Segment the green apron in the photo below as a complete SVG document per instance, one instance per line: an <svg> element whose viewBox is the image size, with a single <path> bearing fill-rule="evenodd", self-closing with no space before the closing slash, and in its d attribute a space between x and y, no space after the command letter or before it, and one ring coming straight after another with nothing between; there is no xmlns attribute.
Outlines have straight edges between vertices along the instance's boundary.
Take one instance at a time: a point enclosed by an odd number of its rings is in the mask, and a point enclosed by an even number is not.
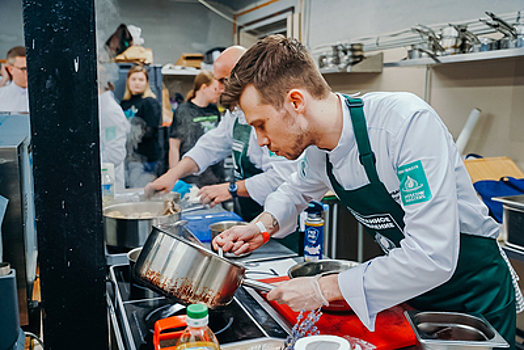
<svg viewBox="0 0 524 350"><path fill-rule="evenodd" d="M460 312L484 316L511 345L511 349L515 348L516 315L515 294L509 269L500 252L496 240L490 238L460 233L460 249L456 270L450 280L428 292L427 292L407 302L418 310ZM346 103L349 108L360 159L370 183L354 190L345 190L334 177L328 155L326 155L327 174L334 189L341 202L346 206L387 254L392 249L400 247L400 242L404 237L404 210L390 195L378 176L375 165L376 159L370 145L364 113L362 100L346 98Z"/></svg>
<svg viewBox="0 0 524 350"><path fill-rule="evenodd" d="M234 173L235 181L243 180L264 172L258 168L249 160L248 153L249 142L251 130L251 126L238 123L238 118L235 122L233 130L233 151ZM238 197L239 208L235 205L235 210L244 220L249 222L257 216L263 211L263 207L249 197L242 197Z"/></svg>

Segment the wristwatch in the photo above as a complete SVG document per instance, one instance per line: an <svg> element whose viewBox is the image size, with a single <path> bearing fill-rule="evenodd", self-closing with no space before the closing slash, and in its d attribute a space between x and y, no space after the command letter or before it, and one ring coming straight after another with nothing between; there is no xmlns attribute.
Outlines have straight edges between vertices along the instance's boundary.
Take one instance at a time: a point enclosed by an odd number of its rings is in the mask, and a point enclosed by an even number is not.
<svg viewBox="0 0 524 350"><path fill-rule="evenodd" d="M237 192L238 188L237 184L233 181L231 183L230 181L229 187L228 189L233 198L239 197L238 196Z"/></svg>

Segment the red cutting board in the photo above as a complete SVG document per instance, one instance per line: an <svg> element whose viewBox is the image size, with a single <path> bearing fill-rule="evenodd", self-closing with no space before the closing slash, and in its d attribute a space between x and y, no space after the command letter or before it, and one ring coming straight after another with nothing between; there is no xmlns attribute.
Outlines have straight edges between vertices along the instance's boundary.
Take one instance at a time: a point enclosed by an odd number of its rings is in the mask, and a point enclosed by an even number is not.
<svg viewBox="0 0 524 350"><path fill-rule="evenodd" d="M370 332L362 323L354 313L337 314L324 312L316 324L321 334L326 335L349 336L361 339L370 343L376 346L376 350L382 350L399 349L405 347L416 345L416 337L411 327L403 314L404 311L411 309L407 304L402 304L380 312L377 316L374 332ZM292 311L286 304L279 304L274 301L268 302L293 325L299 313ZM263 280L263 282L272 283L284 281L290 278L286 276L282 276Z"/></svg>

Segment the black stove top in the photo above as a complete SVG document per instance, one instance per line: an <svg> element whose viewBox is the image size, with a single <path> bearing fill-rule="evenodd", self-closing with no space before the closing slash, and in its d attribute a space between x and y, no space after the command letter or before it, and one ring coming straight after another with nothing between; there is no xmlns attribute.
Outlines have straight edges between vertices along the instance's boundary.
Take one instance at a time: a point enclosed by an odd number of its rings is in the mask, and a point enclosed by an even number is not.
<svg viewBox="0 0 524 350"><path fill-rule="evenodd" d="M110 276L116 288L116 307L124 339L129 350L153 350L153 343L152 343L154 324L157 320L176 315L185 315L185 307L146 288L130 283L129 265L115 265L110 268ZM226 307L218 310L209 310L209 325L221 345L233 342L264 337L286 338L287 334L283 327L242 287L237 289L233 302Z"/></svg>

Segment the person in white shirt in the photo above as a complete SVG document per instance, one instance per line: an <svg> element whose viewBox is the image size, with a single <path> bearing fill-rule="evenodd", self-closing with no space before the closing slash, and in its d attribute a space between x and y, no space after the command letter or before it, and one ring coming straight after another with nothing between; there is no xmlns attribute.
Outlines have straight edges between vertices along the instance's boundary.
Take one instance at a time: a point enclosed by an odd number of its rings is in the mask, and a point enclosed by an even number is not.
<svg viewBox="0 0 524 350"><path fill-rule="evenodd" d="M339 274L293 279L278 286L268 294L268 299L288 304L294 310L315 309L332 301L345 299L366 327L373 331L377 313L405 301L418 310L463 312L483 315L513 347L515 343L516 297L520 292L514 282L510 265L496 241L499 227L477 195L451 136L435 111L425 102L411 93L369 93L357 98L333 93L320 73L312 56L299 41L276 35L261 40L244 54L232 72L222 99L225 107L240 106L245 114L247 122L255 128L260 146L266 146L272 151L289 159L296 159L304 152L295 173L265 200L265 210L255 222L225 231L213 241L214 247L240 254L258 249L271 235L282 237L295 229L297 213L305 208L310 200L318 200L331 189L382 248L385 254Z"/></svg>
<svg viewBox="0 0 524 350"><path fill-rule="evenodd" d="M204 204L208 204L212 207L231 198L238 199L240 214L247 221L251 220L262 212L262 206L268 194L272 192L293 172L295 167L293 162L277 156L264 147L258 146L255 134L247 123L241 110L237 109L225 114L216 128L205 133L198 141L193 148L186 153L178 164L161 177L146 186L146 192L150 189L160 192L171 191L178 179L194 174L198 175L205 171L208 167L219 162L233 152L235 182L202 187L199 191L200 201ZM232 46L221 53L214 63L214 71L215 79L219 82L221 93L224 89L224 81L228 79L234 66L246 49L238 46Z"/></svg>
<svg viewBox="0 0 524 350"><path fill-rule="evenodd" d="M0 89L0 112L8 112L15 113L22 112L26 113L29 112L29 102L28 102L26 52L25 47L17 46L9 50L7 54L7 64L4 66L10 78L11 82Z"/></svg>
<svg viewBox="0 0 524 350"><path fill-rule="evenodd" d="M102 163L112 163L114 166L114 175L115 173L114 185L116 191L125 189L125 166L124 162L127 154L126 147L127 135L131 128L131 126L118 102L115 100L108 72L105 67L99 63L98 69L99 87L99 97L98 101L99 105L100 135L100 150Z"/></svg>

